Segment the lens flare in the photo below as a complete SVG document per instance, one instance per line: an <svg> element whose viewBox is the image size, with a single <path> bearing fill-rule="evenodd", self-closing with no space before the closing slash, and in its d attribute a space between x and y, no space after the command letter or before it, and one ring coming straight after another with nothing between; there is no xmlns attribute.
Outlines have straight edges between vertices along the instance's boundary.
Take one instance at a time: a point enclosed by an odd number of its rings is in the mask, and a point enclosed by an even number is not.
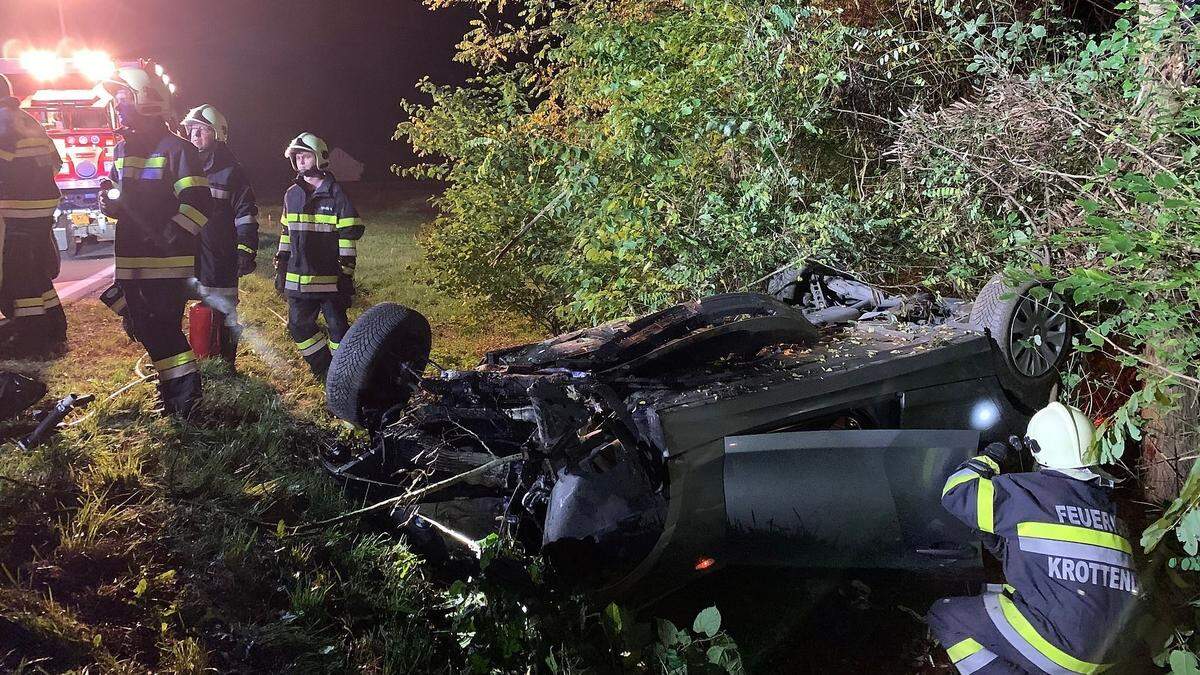
<svg viewBox="0 0 1200 675"><path fill-rule="evenodd" d="M20 57L20 64L23 69L36 79L43 81L50 81L55 80L63 76L66 70L66 63L52 51L44 50L30 50L23 53Z"/></svg>
<svg viewBox="0 0 1200 675"><path fill-rule="evenodd" d="M75 67L88 79L97 82L108 78L116 71L116 64L108 54L102 51L90 50L81 50L74 53L72 60Z"/></svg>

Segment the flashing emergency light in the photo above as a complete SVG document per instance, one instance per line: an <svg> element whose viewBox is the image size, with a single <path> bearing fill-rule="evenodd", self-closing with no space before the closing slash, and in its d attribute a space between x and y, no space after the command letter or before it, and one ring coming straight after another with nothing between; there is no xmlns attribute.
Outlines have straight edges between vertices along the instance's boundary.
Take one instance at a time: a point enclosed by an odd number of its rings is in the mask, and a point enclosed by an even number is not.
<svg viewBox="0 0 1200 675"><path fill-rule="evenodd" d="M173 83L168 83L168 89L171 94L177 93L176 92L176 85Z"/></svg>
<svg viewBox="0 0 1200 675"><path fill-rule="evenodd" d="M694 569L697 571L704 571L713 567L716 562L714 558L708 557L702 557L694 564Z"/></svg>
<svg viewBox="0 0 1200 675"><path fill-rule="evenodd" d="M37 80L50 81L62 77L66 71L66 63L52 51L44 50L30 50L21 54L19 60L22 68Z"/></svg>
<svg viewBox="0 0 1200 675"><path fill-rule="evenodd" d="M73 64L88 80L99 81L104 80L111 76L116 69L116 65L112 58L105 52L93 50L79 50L73 56Z"/></svg>

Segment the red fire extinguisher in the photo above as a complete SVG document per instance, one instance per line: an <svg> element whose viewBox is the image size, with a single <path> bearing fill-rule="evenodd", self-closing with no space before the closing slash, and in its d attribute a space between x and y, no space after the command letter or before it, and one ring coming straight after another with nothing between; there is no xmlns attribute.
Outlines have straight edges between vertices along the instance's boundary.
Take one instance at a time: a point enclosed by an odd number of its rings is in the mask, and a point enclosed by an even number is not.
<svg viewBox="0 0 1200 675"><path fill-rule="evenodd" d="M220 324L216 311L198 302L190 308L188 317L189 327L189 342L194 353L197 358L203 358L220 354Z"/></svg>

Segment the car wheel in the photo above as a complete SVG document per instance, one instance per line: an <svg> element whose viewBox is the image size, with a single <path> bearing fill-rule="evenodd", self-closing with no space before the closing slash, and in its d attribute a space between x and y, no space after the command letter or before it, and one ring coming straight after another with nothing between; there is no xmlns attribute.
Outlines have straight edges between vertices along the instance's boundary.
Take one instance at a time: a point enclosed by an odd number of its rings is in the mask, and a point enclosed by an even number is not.
<svg viewBox="0 0 1200 675"><path fill-rule="evenodd" d="M327 408L338 418L372 430L390 408L407 403L416 387L420 374L427 365L431 347L431 330L428 322L419 312L395 303L383 303L370 308L359 317L344 336L335 353L326 377Z"/></svg>
<svg viewBox="0 0 1200 675"><path fill-rule="evenodd" d="M1044 284L1031 280L1012 287L1001 274L996 274L981 290L974 303L971 313L971 323L987 331L1003 358L1005 367L1000 371L1001 380L1007 389L1023 396L1044 394L1058 379L1059 371L1069 353L1072 334L1072 325L1067 312L1067 304L1060 295L1053 293L1039 300L1028 293L1035 286Z"/></svg>

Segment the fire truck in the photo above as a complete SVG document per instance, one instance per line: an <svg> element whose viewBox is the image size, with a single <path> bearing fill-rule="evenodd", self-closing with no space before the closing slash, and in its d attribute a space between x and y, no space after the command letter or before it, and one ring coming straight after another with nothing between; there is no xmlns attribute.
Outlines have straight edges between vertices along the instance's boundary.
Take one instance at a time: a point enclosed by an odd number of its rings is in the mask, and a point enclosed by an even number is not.
<svg viewBox="0 0 1200 675"><path fill-rule="evenodd" d="M54 233L60 251L72 256L80 255L85 247L111 242L115 239L116 221L103 215L97 207L101 181L110 174L116 142L117 120L112 100L96 85L114 73L118 67L142 65L146 62L119 62L98 51L80 51L69 57L47 50L29 50L17 58L0 58L0 71L12 82L14 95L21 101L21 107L41 123L56 145L63 163L55 179L62 195L56 218ZM150 65L174 92L174 86L159 65Z"/></svg>

